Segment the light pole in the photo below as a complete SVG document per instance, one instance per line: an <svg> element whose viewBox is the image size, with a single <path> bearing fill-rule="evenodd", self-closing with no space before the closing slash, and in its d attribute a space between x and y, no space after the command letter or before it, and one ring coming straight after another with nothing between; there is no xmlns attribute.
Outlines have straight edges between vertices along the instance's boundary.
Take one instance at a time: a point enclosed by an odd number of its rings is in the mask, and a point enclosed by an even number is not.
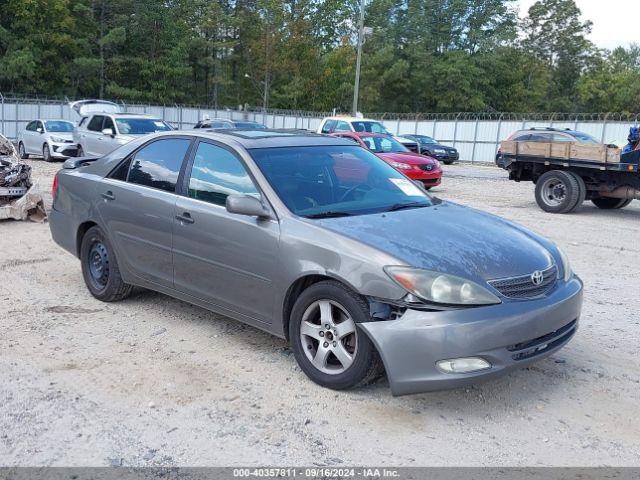
<svg viewBox="0 0 640 480"><path fill-rule="evenodd" d="M265 74L265 81L257 82L252 76L247 73L245 73L244 77L251 80L255 87L263 98L263 112L266 112L268 104L268 78ZM264 88L259 87L259 83L264 85Z"/></svg>
<svg viewBox="0 0 640 480"><path fill-rule="evenodd" d="M364 39L364 24L365 4L365 0L361 0L359 26L358 37L357 54L356 71L354 88L353 107L353 115L357 117L358 107L359 87L360 77L361 61L362 51L362 47Z"/></svg>

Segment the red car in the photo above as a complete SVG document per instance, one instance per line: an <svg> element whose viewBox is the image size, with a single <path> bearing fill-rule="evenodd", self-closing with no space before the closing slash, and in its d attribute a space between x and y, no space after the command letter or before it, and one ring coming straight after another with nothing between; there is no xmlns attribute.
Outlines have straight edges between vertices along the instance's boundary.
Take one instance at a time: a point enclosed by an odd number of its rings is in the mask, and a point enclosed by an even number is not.
<svg viewBox="0 0 640 480"><path fill-rule="evenodd" d="M364 132L340 132L332 134L332 136L347 138L351 139L363 147L366 148L390 165L411 179L421 181L427 190L441 183L442 172L439 162L433 158L409 151L406 147L388 135Z"/></svg>

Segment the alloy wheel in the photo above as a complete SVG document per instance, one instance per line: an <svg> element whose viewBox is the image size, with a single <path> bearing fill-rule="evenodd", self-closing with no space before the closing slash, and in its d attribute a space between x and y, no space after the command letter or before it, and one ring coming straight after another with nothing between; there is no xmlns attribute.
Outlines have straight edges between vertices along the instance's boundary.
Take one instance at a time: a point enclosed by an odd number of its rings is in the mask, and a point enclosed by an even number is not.
<svg viewBox="0 0 640 480"><path fill-rule="evenodd" d="M319 300L312 303L304 312L300 329L300 340L305 354L314 367L325 374L336 375L344 372L352 365L357 351L357 334L355 322L343 306L332 300Z"/></svg>

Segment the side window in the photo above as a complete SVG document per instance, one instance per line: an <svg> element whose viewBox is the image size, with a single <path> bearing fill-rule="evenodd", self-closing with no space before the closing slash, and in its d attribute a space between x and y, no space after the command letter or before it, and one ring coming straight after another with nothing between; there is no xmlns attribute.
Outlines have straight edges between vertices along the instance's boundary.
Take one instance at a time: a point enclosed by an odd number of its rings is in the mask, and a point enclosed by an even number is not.
<svg viewBox="0 0 640 480"><path fill-rule="evenodd" d="M207 143L200 143L196 152L189 182L188 197L219 205L224 206L228 195L233 194L250 194L258 196L259 192L239 159L226 149Z"/></svg>
<svg viewBox="0 0 640 480"><path fill-rule="evenodd" d="M323 132L321 133L330 133L333 129L336 123L336 121L334 120L327 120L324 124L321 131Z"/></svg>
<svg viewBox="0 0 640 480"><path fill-rule="evenodd" d="M531 139L531 135L529 134L522 134L524 135L519 135L514 138L513 137L513 141L528 141Z"/></svg>
<svg viewBox="0 0 640 480"><path fill-rule="evenodd" d="M126 181L128 176L129 168L131 164L131 158L129 158L123 162L110 173L108 177L112 179L120 180L122 181Z"/></svg>
<svg viewBox="0 0 640 480"><path fill-rule="evenodd" d="M87 127L87 130L98 132L102 131L102 127L104 116L100 115L97 115L93 116L89 123Z"/></svg>
<svg viewBox="0 0 640 480"><path fill-rule="evenodd" d="M335 131L351 131L351 129L348 123L344 121L338 121L335 127Z"/></svg>
<svg viewBox="0 0 640 480"><path fill-rule="evenodd" d="M128 182L171 192L175 192L175 188L180 170L191 141L189 139L171 138L155 141L139 150L133 158L128 178Z"/></svg>
<svg viewBox="0 0 640 480"><path fill-rule="evenodd" d="M88 119L88 117L82 117L78 125L78 127L82 127L86 122Z"/></svg>
<svg viewBox="0 0 640 480"><path fill-rule="evenodd" d="M115 135L116 131L114 123L111 117L105 116L104 118L104 122L101 130L107 129L108 128L112 130Z"/></svg>
<svg viewBox="0 0 640 480"><path fill-rule="evenodd" d="M42 132L44 132L44 127L42 123L43 122L37 121L36 124L36 130L38 130L38 129Z"/></svg>
<svg viewBox="0 0 640 480"><path fill-rule="evenodd" d="M36 123L37 122L33 121L29 123L28 123L26 127L26 130L29 131L35 131L36 129Z"/></svg>

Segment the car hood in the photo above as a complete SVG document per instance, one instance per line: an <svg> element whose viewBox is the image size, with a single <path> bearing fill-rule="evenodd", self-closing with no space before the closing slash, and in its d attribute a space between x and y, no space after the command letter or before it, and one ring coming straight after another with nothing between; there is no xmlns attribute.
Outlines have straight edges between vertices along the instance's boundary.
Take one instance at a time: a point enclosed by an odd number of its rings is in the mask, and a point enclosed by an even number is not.
<svg viewBox="0 0 640 480"><path fill-rule="evenodd" d="M56 137L61 138L67 140L73 140L73 132L59 132L61 133L53 132L48 132L48 136L51 137Z"/></svg>
<svg viewBox="0 0 640 480"><path fill-rule="evenodd" d="M384 160L389 161L399 162L412 165L429 164L435 165L439 165L438 161L430 157L412 152L389 152L387 153L376 153L376 155Z"/></svg>
<svg viewBox="0 0 640 480"><path fill-rule="evenodd" d="M399 142L403 144L415 144L419 143L417 141L406 137L398 136L393 136L394 139Z"/></svg>
<svg viewBox="0 0 640 480"><path fill-rule="evenodd" d="M411 266L455 275L481 283L488 280L523 275L547 268L554 262L553 257L544 245L536 239L536 235L523 228L495 216L449 202L442 202L433 206L387 213L317 220L323 227L378 249Z"/></svg>
<svg viewBox="0 0 640 480"><path fill-rule="evenodd" d="M450 146L439 144L423 144L423 147L428 149L431 150L436 148L441 149L448 150L452 150L456 151L456 149Z"/></svg>

